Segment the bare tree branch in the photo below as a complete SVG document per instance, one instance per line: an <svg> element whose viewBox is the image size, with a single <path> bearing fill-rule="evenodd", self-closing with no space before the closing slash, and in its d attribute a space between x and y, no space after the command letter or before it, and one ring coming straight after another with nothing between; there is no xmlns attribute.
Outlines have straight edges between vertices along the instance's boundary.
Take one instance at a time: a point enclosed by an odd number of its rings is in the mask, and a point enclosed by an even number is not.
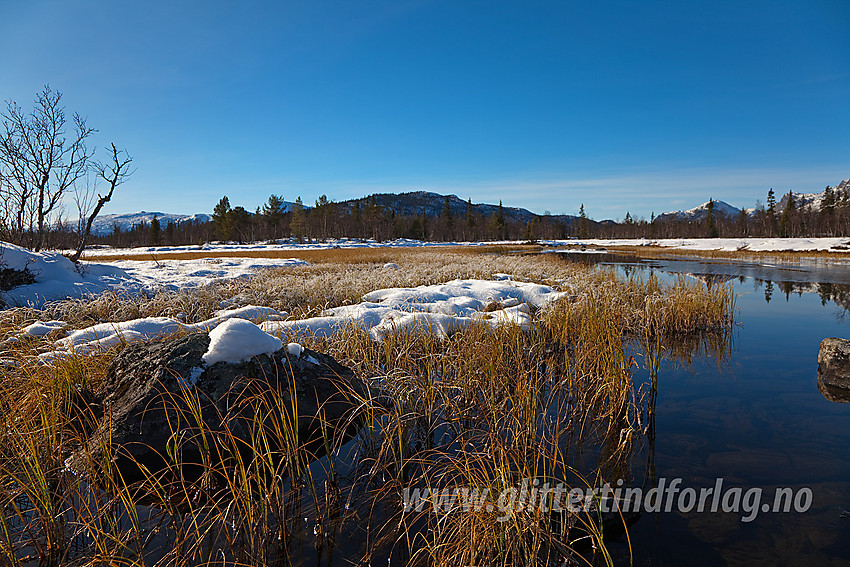
<svg viewBox="0 0 850 567"><path fill-rule="evenodd" d="M109 191L104 196L98 195L97 202L89 217L81 234L77 249L70 259L74 262L78 262L84 250L91 231L92 224L104 205L110 201L116 187L124 182L135 170L128 170L132 159L125 150L118 151L113 142L111 148L111 164L105 165L100 163L96 164L97 175L109 184Z"/></svg>

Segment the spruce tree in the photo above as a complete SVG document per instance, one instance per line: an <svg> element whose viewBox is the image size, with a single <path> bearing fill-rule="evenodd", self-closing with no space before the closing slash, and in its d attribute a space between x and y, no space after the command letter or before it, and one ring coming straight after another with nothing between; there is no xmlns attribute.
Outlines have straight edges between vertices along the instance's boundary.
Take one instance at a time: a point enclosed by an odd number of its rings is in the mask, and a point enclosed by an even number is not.
<svg viewBox="0 0 850 567"><path fill-rule="evenodd" d="M216 240L226 240L230 237L229 214L231 210L229 199L225 195L214 208L212 218Z"/></svg>
<svg viewBox="0 0 850 567"><path fill-rule="evenodd" d="M776 232L777 226L776 201L774 192L772 188L770 188L767 195L767 207L766 211L768 223L768 236L774 236Z"/></svg>
<svg viewBox="0 0 850 567"><path fill-rule="evenodd" d="M714 205L713 200L711 197L707 205L706 230L706 236L709 238L714 238L718 237L719 233L714 215Z"/></svg>
<svg viewBox="0 0 850 567"><path fill-rule="evenodd" d="M446 196L444 202L441 218L442 223L444 227L444 231L443 240L452 240L453 236L453 219L450 206L450 200L448 196Z"/></svg>
<svg viewBox="0 0 850 567"><path fill-rule="evenodd" d="M153 215L149 229L149 241L152 246L159 246L161 242L161 226L156 214Z"/></svg>
<svg viewBox="0 0 850 567"><path fill-rule="evenodd" d="M785 208L783 211L779 224L779 232L782 237L787 237L791 236L791 225L795 209L795 205L792 191L789 191L788 198Z"/></svg>
<svg viewBox="0 0 850 567"><path fill-rule="evenodd" d="M584 207L583 203L581 203L579 211L579 217L578 238L588 238L588 222L586 213Z"/></svg>
<svg viewBox="0 0 850 567"><path fill-rule="evenodd" d="M474 218L473 216L471 198L469 198L467 202L467 206L465 224L465 231L466 229L465 238L467 240L472 240L473 236L472 236L475 224Z"/></svg>
<svg viewBox="0 0 850 567"><path fill-rule="evenodd" d="M304 237L306 225L306 220L304 215L302 198L299 195L293 205L292 216L290 224L292 236L300 241Z"/></svg>

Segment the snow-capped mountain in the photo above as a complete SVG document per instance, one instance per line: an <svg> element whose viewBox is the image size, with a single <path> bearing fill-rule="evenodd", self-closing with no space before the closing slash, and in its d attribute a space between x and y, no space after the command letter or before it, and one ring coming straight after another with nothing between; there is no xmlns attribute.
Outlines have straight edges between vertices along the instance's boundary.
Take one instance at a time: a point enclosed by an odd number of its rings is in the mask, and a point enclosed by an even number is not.
<svg viewBox="0 0 850 567"><path fill-rule="evenodd" d="M679 221L698 222L706 219L708 208L708 202L691 209L669 212L659 215L656 219L662 221ZM816 211L821 210L826 190L819 193L800 193L793 191L794 202L797 209L806 208ZM719 200L713 200L715 217L726 216L736 218L742 210ZM831 189L837 200L844 191L850 192L850 179L845 179ZM776 206L776 212L780 213L786 208L788 197L788 191L781 195L780 191L776 191L776 196L780 198ZM755 208L747 208L743 210L751 217L755 212Z"/></svg>
<svg viewBox="0 0 850 567"><path fill-rule="evenodd" d="M139 226L142 222L149 224L154 216L156 216L163 228L170 222L177 224L182 224L188 222L202 223L207 222L211 219L210 215L202 213L198 213L191 215L157 212L140 211L133 213L99 215L92 224L92 234L99 235L103 235L110 234L116 226L123 231L129 230L134 226Z"/></svg>
<svg viewBox="0 0 850 567"><path fill-rule="evenodd" d="M801 193L793 192L794 202L797 209L808 208L815 211L821 210L826 191L825 188L823 192L817 193ZM839 197L841 192L850 190L850 179L846 179L831 189L836 197ZM787 191L781 198L777 204L777 211L780 212L784 210L787 205L788 197Z"/></svg>
<svg viewBox="0 0 850 567"><path fill-rule="evenodd" d="M658 215L655 220L664 221L676 220L683 221L696 222L705 220L708 214L709 201L691 209L669 212ZM725 216L735 218L742 210L723 201L717 200L713 200L713 210L715 217Z"/></svg>

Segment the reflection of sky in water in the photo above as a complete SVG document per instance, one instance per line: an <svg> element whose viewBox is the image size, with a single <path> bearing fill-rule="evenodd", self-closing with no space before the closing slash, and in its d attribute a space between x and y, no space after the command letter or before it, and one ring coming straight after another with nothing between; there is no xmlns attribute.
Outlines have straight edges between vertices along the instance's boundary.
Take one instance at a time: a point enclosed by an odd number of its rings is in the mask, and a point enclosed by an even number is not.
<svg viewBox="0 0 850 567"><path fill-rule="evenodd" d="M850 301L850 267L846 265L757 266L749 263L703 262L692 260L654 260L647 262L613 263L620 272L657 270L663 278L668 274L691 274L706 280L732 282L740 315L729 361L719 365L713 360L700 360L687 367L666 363L659 374L655 449L657 477L683 477L683 486L709 487L721 476L727 486L762 487L771 503L775 487L811 488L815 499L809 513L760 514L753 523L742 523L736 515L720 513L647 514L631 529L636 565L686 564L691 565L745 564L750 565L850 565L850 519L841 519L842 512L850 508L850 404L831 403L819 393L816 383L818 345L824 337L835 336L850 337L850 318L845 317ZM627 564L628 549L622 541L612 545L619 564Z"/></svg>

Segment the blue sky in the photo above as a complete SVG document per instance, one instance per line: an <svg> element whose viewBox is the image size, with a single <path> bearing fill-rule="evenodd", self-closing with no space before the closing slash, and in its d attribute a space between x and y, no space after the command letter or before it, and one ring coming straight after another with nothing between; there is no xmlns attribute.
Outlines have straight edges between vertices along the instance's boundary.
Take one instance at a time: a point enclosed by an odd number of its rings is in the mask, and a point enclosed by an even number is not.
<svg viewBox="0 0 850 567"><path fill-rule="evenodd" d="M741 207L765 198L766 190L813 192L850 175L850 1L573 2L355 1L321 2L65 2L0 0L0 98L27 106L45 82L62 92L67 109L86 115L102 146L112 141L130 152L138 169L104 212L147 210L190 213L210 211L222 194L251 210L273 193L311 203L321 194L338 201L375 192L428 190L555 213L576 213L581 202L593 218L620 218L691 207L713 197Z"/></svg>

